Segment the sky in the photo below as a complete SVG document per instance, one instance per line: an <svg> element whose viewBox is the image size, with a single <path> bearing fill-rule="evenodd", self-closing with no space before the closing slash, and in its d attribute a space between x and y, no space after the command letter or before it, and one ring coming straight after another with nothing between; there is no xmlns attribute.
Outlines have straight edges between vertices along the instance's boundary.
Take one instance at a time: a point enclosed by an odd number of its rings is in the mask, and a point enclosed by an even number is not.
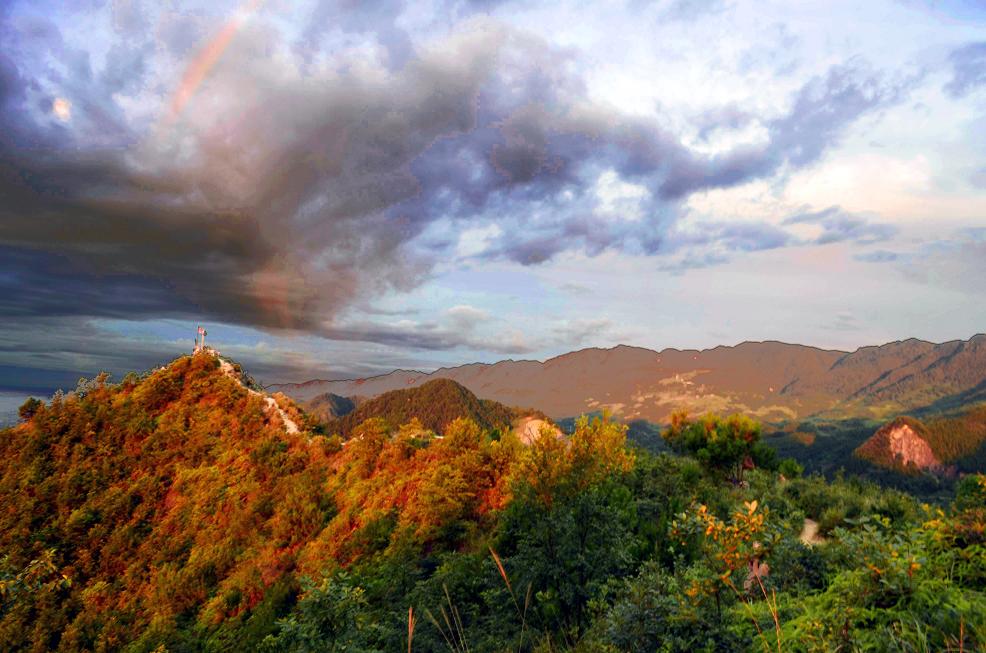
<svg viewBox="0 0 986 653"><path fill-rule="evenodd" d="M209 330L209 341L265 382L369 376L397 368L427 370L474 361L548 357L590 345L701 348L752 340L777 340L845 350L912 337L940 342L986 332L986 5L979 0L805 1L682 0L610 2L268 0L15 2L0 2L0 389L26 392L73 386L80 376L148 369L190 350L198 323Z"/></svg>

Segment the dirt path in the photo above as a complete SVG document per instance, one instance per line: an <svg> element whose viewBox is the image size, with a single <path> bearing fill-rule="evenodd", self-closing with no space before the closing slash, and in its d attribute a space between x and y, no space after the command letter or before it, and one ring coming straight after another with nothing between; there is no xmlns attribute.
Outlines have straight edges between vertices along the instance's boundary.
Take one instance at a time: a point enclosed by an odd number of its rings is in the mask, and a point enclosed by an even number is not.
<svg viewBox="0 0 986 653"><path fill-rule="evenodd" d="M274 398L244 386L247 391L254 395L263 396L269 412L270 411L276 412L282 421L288 434L298 434L300 430L295 422L289 418L285 411L282 409ZM242 384L232 364L218 356L221 369L226 375L236 380Z"/></svg>

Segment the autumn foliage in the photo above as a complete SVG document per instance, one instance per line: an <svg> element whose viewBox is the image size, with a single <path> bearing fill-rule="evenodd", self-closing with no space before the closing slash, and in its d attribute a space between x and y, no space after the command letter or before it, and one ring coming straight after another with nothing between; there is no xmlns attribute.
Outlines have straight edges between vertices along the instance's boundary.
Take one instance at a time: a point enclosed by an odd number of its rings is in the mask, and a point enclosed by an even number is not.
<svg viewBox="0 0 986 653"><path fill-rule="evenodd" d="M25 424L0 433L0 544L4 569L19 573L42 560L58 583L41 584L30 599L10 603L0 614L0 642L20 642L40 649L95 650L136 642L136 649L150 648L190 625L207 632L225 624L242 622L259 609L284 612L294 600L301 577L314 577L394 546L455 548L474 531L491 528L495 514L509 502L512 478L524 469L525 449L509 431L495 439L469 419L451 419L440 438L415 420L396 430L377 418L356 426L348 441L304 431L290 435L262 394L248 389L235 375L222 372L217 356L202 354L180 359L143 377L112 385L103 376L46 405L34 406ZM276 397L286 415L302 424L310 423L285 396ZM593 457L586 443L580 443L578 457Z"/></svg>

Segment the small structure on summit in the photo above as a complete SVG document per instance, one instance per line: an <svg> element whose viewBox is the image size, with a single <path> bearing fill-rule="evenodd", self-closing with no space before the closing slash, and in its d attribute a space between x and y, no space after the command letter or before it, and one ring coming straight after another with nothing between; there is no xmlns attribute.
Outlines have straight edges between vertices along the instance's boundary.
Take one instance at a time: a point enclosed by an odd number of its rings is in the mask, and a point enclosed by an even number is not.
<svg viewBox="0 0 986 653"><path fill-rule="evenodd" d="M193 353L197 353L202 352L206 350L205 339L207 332L203 326L199 325L197 328L197 333L194 346Z"/></svg>

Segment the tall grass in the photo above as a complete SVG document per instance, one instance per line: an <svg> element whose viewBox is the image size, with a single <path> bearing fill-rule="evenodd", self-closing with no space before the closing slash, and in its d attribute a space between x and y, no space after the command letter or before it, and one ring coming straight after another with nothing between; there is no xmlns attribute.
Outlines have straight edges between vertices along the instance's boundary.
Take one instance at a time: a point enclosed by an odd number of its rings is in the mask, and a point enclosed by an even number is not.
<svg viewBox="0 0 986 653"><path fill-rule="evenodd" d="M452 601L448 588L443 584L446 602L439 609L439 619L428 609L424 610L426 617L439 632L446 645L447 649L453 653L470 653L470 648L466 637L464 625L459 611ZM528 624L527 620L532 594L532 585L528 583L522 607L500 557L493 548L489 547L492 558L511 598L521 624L520 634L517 646L518 651L523 650ZM408 653L412 652L413 633L416 623L412 606L408 609Z"/></svg>

